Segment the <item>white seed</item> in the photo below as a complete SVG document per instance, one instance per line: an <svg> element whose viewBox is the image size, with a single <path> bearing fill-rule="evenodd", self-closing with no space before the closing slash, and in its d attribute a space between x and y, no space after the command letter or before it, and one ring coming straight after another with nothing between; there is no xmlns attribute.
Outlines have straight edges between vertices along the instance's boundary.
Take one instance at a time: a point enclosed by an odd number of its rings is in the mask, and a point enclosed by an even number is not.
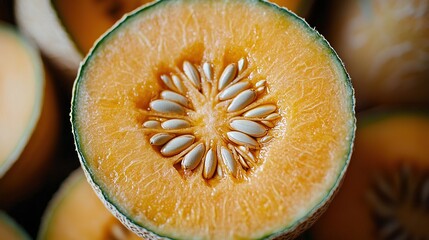
<svg viewBox="0 0 429 240"><path fill-rule="evenodd" d="M249 89L242 92L235 97L230 104L227 109L228 112L231 112L238 111L244 108L254 101L256 98L256 93L252 90Z"/></svg>
<svg viewBox="0 0 429 240"><path fill-rule="evenodd" d="M202 159L204 155L205 151L205 145L202 143L199 144L189 152L187 153L183 159L181 164L184 169L192 170L196 168L198 166Z"/></svg>
<svg viewBox="0 0 429 240"><path fill-rule="evenodd" d="M165 156L172 156L177 154L184 150L188 147L194 142L195 138L193 135L182 135L175 138L174 138L165 144L161 150L161 154Z"/></svg>
<svg viewBox="0 0 429 240"><path fill-rule="evenodd" d="M218 88L218 90L222 90L223 89L235 78L237 73L237 69L236 64L232 63L225 68L219 79Z"/></svg>
<svg viewBox="0 0 429 240"><path fill-rule="evenodd" d="M254 137L261 137L265 135L266 135L267 131L266 127L256 122L250 120L238 119L237 119L230 122L230 127L235 130L242 132Z"/></svg>
<svg viewBox="0 0 429 240"><path fill-rule="evenodd" d="M237 148L236 146L236 151L248 161L252 163L258 162L257 161L257 160L251 152L246 147L242 146L238 146Z"/></svg>
<svg viewBox="0 0 429 240"><path fill-rule="evenodd" d="M260 143L266 143L272 139L274 137L270 136L265 136L260 139L259 140Z"/></svg>
<svg viewBox="0 0 429 240"><path fill-rule="evenodd" d="M161 75L161 77L160 77L164 84L170 89L174 91L176 90L176 88L174 84L169 76L164 74L165 75Z"/></svg>
<svg viewBox="0 0 429 240"><path fill-rule="evenodd" d="M210 148L207 153L205 157L203 173L203 177L207 179L208 179L212 178L216 170L217 164L217 156L213 150L213 149Z"/></svg>
<svg viewBox="0 0 429 240"><path fill-rule="evenodd" d="M176 88L180 93L184 94L185 92L185 88L180 78L177 76L173 74L172 76L172 80Z"/></svg>
<svg viewBox="0 0 429 240"><path fill-rule="evenodd" d="M228 139L237 144L249 147L250 148L259 148L259 145L257 141L248 135L241 132L235 131L231 131L227 133L227 135Z"/></svg>
<svg viewBox="0 0 429 240"><path fill-rule="evenodd" d="M266 85L266 80L261 80L259 81L255 84L255 87L258 88Z"/></svg>
<svg viewBox="0 0 429 240"><path fill-rule="evenodd" d="M247 66L247 60L245 58L241 58L238 62L238 72L241 73L244 71Z"/></svg>
<svg viewBox="0 0 429 240"><path fill-rule="evenodd" d="M177 129L186 128L190 127L191 124L187 121L182 119L169 119L171 120L164 121L161 125L162 128L165 129L169 129L169 130L173 129Z"/></svg>
<svg viewBox="0 0 429 240"><path fill-rule="evenodd" d="M163 99L172 101L180 104L186 107L189 107L189 103L188 99L184 96L175 92L167 90L165 90L161 92L161 98Z"/></svg>
<svg viewBox="0 0 429 240"><path fill-rule="evenodd" d="M217 174L221 177L223 177L223 172L221 167L219 163L217 166L217 171L216 169Z"/></svg>
<svg viewBox="0 0 429 240"><path fill-rule="evenodd" d="M113 239L124 240L128 238L128 231L125 227L120 224L122 223L115 223L111 226L110 230L111 234L113 238Z"/></svg>
<svg viewBox="0 0 429 240"><path fill-rule="evenodd" d="M250 83L247 81L242 81L244 82L239 82L228 87L223 90L219 93L219 100L221 100L221 101L230 99L236 96L243 91L249 88L250 87Z"/></svg>
<svg viewBox="0 0 429 240"><path fill-rule="evenodd" d="M161 128L161 123L159 121L153 120L149 120L143 123L143 127L148 128L152 128L156 129Z"/></svg>
<svg viewBox="0 0 429 240"><path fill-rule="evenodd" d="M183 115L185 113L185 109L182 106L175 102L173 102L169 100L155 100L150 103L150 108L158 112L165 113L174 113Z"/></svg>
<svg viewBox="0 0 429 240"><path fill-rule="evenodd" d="M239 154L238 159L240 163L243 167L243 168L248 169L250 168L248 164L246 162L244 158L240 155Z"/></svg>
<svg viewBox="0 0 429 240"><path fill-rule="evenodd" d="M265 86L260 86L262 87L259 87L255 90L258 95L259 95L265 92L266 88Z"/></svg>
<svg viewBox="0 0 429 240"><path fill-rule="evenodd" d="M201 88L201 83L199 74L197 70L193 64L187 61L186 60L183 64L183 69L185 74L188 78L198 90L199 89Z"/></svg>
<svg viewBox="0 0 429 240"><path fill-rule="evenodd" d="M243 114L244 117L264 117L271 113L275 111L277 107L275 105L271 104L269 104L265 105L259 106L250 110Z"/></svg>
<svg viewBox="0 0 429 240"><path fill-rule="evenodd" d="M169 141L176 136L174 134L166 133L158 133L156 134L150 138L150 144L155 146L159 146L163 145Z"/></svg>
<svg viewBox="0 0 429 240"><path fill-rule="evenodd" d="M213 73L211 64L207 62L206 61L203 65L203 71L208 81L208 82L212 82L213 77Z"/></svg>
<svg viewBox="0 0 429 240"><path fill-rule="evenodd" d="M265 119L270 121L272 120L276 120L281 117L280 114L276 113L271 113L273 114L269 114L266 118L265 116Z"/></svg>
<svg viewBox="0 0 429 240"><path fill-rule="evenodd" d="M234 176L236 176L237 171L237 167L235 159L233 157L232 153L226 148L222 146L221 149L221 156L224 163L230 173Z"/></svg>
<svg viewBox="0 0 429 240"><path fill-rule="evenodd" d="M262 123L267 126L267 127L272 128L275 126L272 122L268 121L261 121L261 123Z"/></svg>

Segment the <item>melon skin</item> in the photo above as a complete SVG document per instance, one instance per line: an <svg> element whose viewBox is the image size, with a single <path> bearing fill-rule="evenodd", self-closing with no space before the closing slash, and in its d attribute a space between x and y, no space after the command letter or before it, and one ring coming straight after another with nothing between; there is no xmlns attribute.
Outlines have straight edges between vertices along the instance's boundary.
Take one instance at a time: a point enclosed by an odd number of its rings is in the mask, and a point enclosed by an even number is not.
<svg viewBox="0 0 429 240"><path fill-rule="evenodd" d="M86 177L98 196L109 210L125 225L131 230L146 239L170 239L169 237L155 232L141 223L134 221L132 217L128 215L118 206L115 203L102 188L93 175L93 171L89 165L82 147L80 137L79 130L76 124L76 110L79 92L82 82L81 75L85 72L85 68L93 56L94 52L103 45L105 40L119 28L127 23L131 19L146 11L170 1L160 1L151 5L138 9L127 15L119 22L101 37L96 43L91 51L83 61L73 88L73 93L71 119L72 129L79 158ZM351 145L344 157L344 164L333 186L319 204L309 211L305 216L298 220L292 225L285 228L277 232L261 237L261 239L292 239L296 237L301 233L312 225L317 219L326 210L341 184L349 163L352 150L352 143L354 139L355 124L354 111L355 101L353 95L353 88L351 87L350 78L344 69L344 65L335 52L322 36L315 32L322 45L328 49L330 55L337 63L339 67L343 69L342 76L345 80L345 84L350 94L350 107L353 117L350 132L350 136L349 140ZM291 13L284 9L277 8L286 15L293 18L308 29L311 28L304 20L296 15ZM271 4L264 1L253 1L264 4L272 6Z"/></svg>
<svg viewBox="0 0 429 240"><path fill-rule="evenodd" d="M29 109L32 113L23 133L19 138L19 141L12 151L3 162L0 167L0 206L3 208L8 208L34 193L41 186L45 179L44 174L48 169L54 153L59 131L59 115L56 94L49 75L35 47L11 27L4 25L0 25L0 34L4 34L14 36L19 44L27 51L29 59L31 59L34 69L35 93L36 99L30 99L34 104L34 109ZM13 99L5 100L13 104ZM7 128L9 126L2 126Z"/></svg>
<svg viewBox="0 0 429 240"><path fill-rule="evenodd" d="M0 236L2 240L28 240L32 239L29 236L22 227L17 224L12 218L5 213L1 211L0 212Z"/></svg>
<svg viewBox="0 0 429 240"><path fill-rule="evenodd" d="M418 205L420 193L415 190L427 182L429 163L427 143L429 138L429 112L425 109L383 108L374 108L360 113L353 156L344 183L337 196L333 201L332 205L313 227L309 231L309 239L379 239L383 237L383 228L387 225L382 225L385 219L380 220L374 207L369 199L369 193L373 194L375 188L382 178L386 191L395 191L399 183L402 188L402 199L392 200L388 198L389 194L380 192L380 205L389 207L393 220L400 226L390 234L405 232L409 238L418 239L426 239L428 235L427 226L428 212L420 207L425 203L414 209L412 205L402 205L404 200L410 198L406 194L411 192L414 203ZM407 189L408 185L402 185L403 182L393 182L392 178L396 180L403 177L402 167L408 168L411 178L407 179L414 189ZM387 234L386 238L393 238L396 236ZM418 235L413 235L413 231L416 231ZM418 178L423 176L427 178Z"/></svg>

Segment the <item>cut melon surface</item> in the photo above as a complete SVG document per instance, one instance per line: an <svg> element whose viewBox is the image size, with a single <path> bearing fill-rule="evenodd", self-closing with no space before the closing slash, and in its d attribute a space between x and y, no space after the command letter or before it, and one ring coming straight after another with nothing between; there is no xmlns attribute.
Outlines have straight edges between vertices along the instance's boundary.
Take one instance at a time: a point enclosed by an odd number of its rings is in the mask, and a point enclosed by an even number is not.
<svg viewBox="0 0 429 240"><path fill-rule="evenodd" d="M30 195L39 187L43 180L43 173L48 167L51 155L54 151L59 127L59 119L56 98L50 78L45 70L41 59L35 47L28 43L26 39L9 26L0 24L0 79L0 190L0 207L5 208Z"/></svg>
<svg viewBox="0 0 429 240"><path fill-rule="evenodd" d="M0 27L0 52L2 53L0 59L0 83L2 87L0 89L0 119L0 155L0 177L4 175L5 173L19 157L23 149L31 136L39 118L42 104L44 84L43 69L42 64L39 57L33 48L20 36L16 32L6 25L2 24Z"/></svg>
<svg viewBox="0 0 429 240"><path fill-rule="evenodd" d="M428 193L429 181L429 114L425 112L415 112L404 110L385 110L378 112L368 112L359 117L353 156L343 186L327 211L319 220L311 230L312 239L395 239L399 238L408 239L427 239L429 235L428 227L429 219L428 209L429 197Z"/></svg>
<svg viewBox="0 0 429 240"><path fill-rule="evenodd" d="M111 0L107 1L91 0L77 0L73 1L63 0L34 0L30 2L26 0L16 0L16 8L17 22L23 31L36 40L44 53L51 58L52 62L64 69L70 75L74 77L79 66L79 63L88 52L96 40L118 20L125 14L144 4L156 1L150 0ZM305 16L311 7L313 0L274 0L272 2L296 12L301 16Z"/></svg>
<svg viewBox="0 0 429 240"><path fill-rule="evenodd" d="M131 229L141 236L152 238L162 237L184 239L246 239L284 237L293 237L312 223L331 199L343 176L349 161L355 128L353 91L347 74L340 60L324 39L301 19L288 11L262 1L191 1L161 1L136 11L126 18L100 40L82 64L74 89L71 118L76 145L83 168L97 193L113 213ZM233 94L238 87L233 84L241 84L246 87Z"/></svg>
<svg viewBox="0 0 429 240"><path fill-rule="evenodd" d="M91 187L86 180L82 170L80 169L72 173L64 182L60 189L50 203L44 214L42 224L37 239L42 240L54 240L58 239L69 240L77 239L84 240L135 240L142 239L127 229L108 211L93 191Z"/></svg>
<svg viewBox="0 0 429 240"><path fill-rule="evenodd" d="M0 211L0 236L2 240L29 240L30 238L28 235L16 222L3 212Z"/></svg>

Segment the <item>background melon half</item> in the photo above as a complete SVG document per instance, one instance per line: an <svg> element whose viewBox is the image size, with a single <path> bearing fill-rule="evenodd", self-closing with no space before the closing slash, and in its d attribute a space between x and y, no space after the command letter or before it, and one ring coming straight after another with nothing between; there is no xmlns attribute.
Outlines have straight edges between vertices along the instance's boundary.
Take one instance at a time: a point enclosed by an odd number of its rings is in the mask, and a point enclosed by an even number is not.
<svg viewBox="0 0 429 240"><path fill-rule="evenodd" d="M392 110L383 110L366 112L359 116L358 129L356 133L355 147L348 173L344 181L343 186L327 211L315 225L311 231L313 239L369 239L429 239L429 233L429 126L429 115L428 111Z"/></svg>
<svg viewBox="0 0 429 240"><path fill-rule="evenodd" d="M29 240L30 238L26 232L12 219L7 215L4 213L0 211L0 236L2 240Z"/></svg>
<svg viewBox="0 0 429 240"><path fill-rule="evenodd" d="M16 10L17 22L21 29L35 40L45 54L51 59L54 64L59 65L66 73L74 78L76 74L80 62L98 38L126 13L131 11L140 6L155 1L149 0L115 0L111 1L79 0L70 1L66 0L16 0ZM303 15L308 12L312 4L313 0L275 0L273 2L289 9Z"/></svg>
<svg viewBox="0 0 429 240"><path fill-rule="evenodd" d="M5 207L28 195L33 192L43 179L42 173L49 163L50 155L54 150L58 132L58 116L56 99L49 79L37 50L10 26L0 23L0 82L1 86L0 91L0 195L0 206Z"/></svg>
<svg viewBox="0 0 429 240"><path fill-rule="evenodd" d="M328 43L303 20L291 12L266 2L253 0L237 1L166 0L138 9L120 22L98 42L82 64L74 89L71 118L76 147L84 170L95 191L111 211L134 232L145 238L220 239L293 238L310 225L322 213L337 189L346 170L350 157L355 127L353 90L346 72L340 60Z"/></svg>
<svg viewBox="0 0 429 240"><path fill-rule="evenodd" d="M135 240L142 239L127 229L109 212L95 194L85 178L82 170L78 169L71 174L64 182L59 190L51 201L43 216L43 221L39 231L38 240L57 240L55 239L70 240L76 239L85 240Z"/></svg>

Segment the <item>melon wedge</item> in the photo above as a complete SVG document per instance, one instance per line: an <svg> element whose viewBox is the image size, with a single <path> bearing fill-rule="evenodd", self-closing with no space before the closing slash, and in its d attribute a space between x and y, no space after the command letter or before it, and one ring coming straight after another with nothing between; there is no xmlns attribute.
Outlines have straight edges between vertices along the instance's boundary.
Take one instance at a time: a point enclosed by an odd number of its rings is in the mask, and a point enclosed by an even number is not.
<svg viewBox="0 0 429 240"><path fill-rule="evenodd" d="M354 151L348 173L341 189L328 210L315 225L311 232L314 239L403 239L427 239L429 235L428 225L429 221L428 205L429 201L429 114L425 112L413 112L402 110L385 110L378 112L366 112L359 120Z"/></svg>
<svg viewBox="0 0 429 240"><path fill-rule="evenodd" d="M74 172L65 180L60 189L50 203L44 214L41 227L38 236L38 240L54 240L58 239L67 240L77 239L84 240L135 240L142 239L127 229L109 212L95 194L86 180L82 170L79 169Z"/></svg>
<svg viewBox="0 0 429 240"><path fill-rule="evenodd" d="M30 238L26 232L12 219L7 215L4 213L0 211L0 236L2 240L29 240Z"/></svg>
<svg viewBox="0 0 429 240"><path fill-rule="evenodd" d="M98 38L126 13L131 11L140 6L155 1L151 0L114 0L110 1L80 0L71 1L65 0L35 0L31 1L23 0L16 0L16 9L17 21L22 30L23 30L36 41L46 55L50 57L53 62L74 78L76 74L80 62ZM312 4L313 0L276 0L271 1L281 6L286 7L304 16L309 10Z"/></svg>
<svg viewBox="0 0 429 240"><path fill-rule="evenodd" d="M10 27L4 24L0 24L0 73L0 82L1 86L0 91L0 141L0 206L4 207L28 195L34 191L43 178L39 175L48 166L50 154L53 152L58 131L58 116L55 96L49 79L44 69L42 61L36 50L21 36Z"/></svg>
<svg viewBox="0 0 429 240"><path fill-rule="evenodd" d="M84 170L95 191L111 211L129 228L141 236L152 239L163 237L181 239L252 239L256 238L293 237L312 223L327 205L339 185L349 162L355 127L353 91L347 74L339 58L324 39L295 14L264 1L161 1L137 10L119 23L98 42L82 64L74 89L71 118L76 147Z"/></svg>

